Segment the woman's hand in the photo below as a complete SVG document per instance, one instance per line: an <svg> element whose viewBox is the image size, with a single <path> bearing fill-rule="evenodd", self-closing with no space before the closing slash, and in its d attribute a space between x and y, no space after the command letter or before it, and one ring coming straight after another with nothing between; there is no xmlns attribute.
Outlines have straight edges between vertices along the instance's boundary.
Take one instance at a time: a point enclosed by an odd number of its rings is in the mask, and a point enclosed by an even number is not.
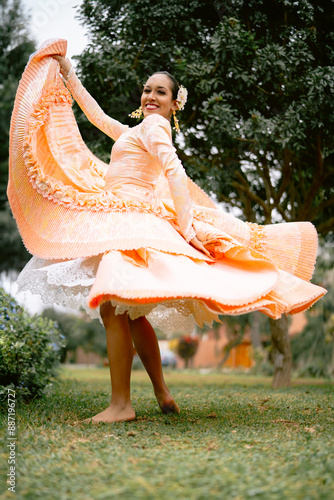
<svg viewBox="0 0 334 500"><path fill-rule="evenodd" d="M206 255L211 258L209 251L208 251L200 240L195 236L195 237L191 239L189 243L197 249L202 252Z"/></svg>
<svg viewBox="0 0 334 500"><path fill-rule="evenodd" d="M69 60L69 59L63 57L58 55L54 55L53 57L60 63L60 70L65 79L67 79L68 75L69 72L72 66Z"/></svg>

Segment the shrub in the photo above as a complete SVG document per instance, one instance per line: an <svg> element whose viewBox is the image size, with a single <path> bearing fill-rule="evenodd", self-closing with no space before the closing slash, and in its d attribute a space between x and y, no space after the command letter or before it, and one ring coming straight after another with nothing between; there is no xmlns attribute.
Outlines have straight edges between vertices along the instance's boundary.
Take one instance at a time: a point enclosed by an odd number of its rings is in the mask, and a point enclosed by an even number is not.
<svg viewBox="0 0 334 500"><path fill-rule="evenodd" d="M71 352L71 357L68 362L75 362L76 358L76 352L78 347L82 347L85 352L93 352L99 355L103 358L107 356L106 341L106 334L103 326L98 319L92 319L81 310L81 316L60 312L50 308L43 310L42 316L56 322L60 331L64 336L66 341L66 345L62 352L61 362L65 362L69 351Z"/></svg>
<svg viewBox="0 0 334 500"><path fill-rule="evenodd" d="M199 342L199 340L197 337L187 336L183 336L179 338L178 343L176 350L178 355L185 361L185 366L188 367L189 365L189 360L191 360L195 354L197 350Z"/></svg>
<svg viewBox="0 0 334 500"><path fill-rule="evenodd" d="M313 360L309 361L298 368L297 372L297 376L301 377L320 378L326 378L329 376L327 366L325 366L323 362L322 362L318 359Z"/></svg>
<svg viewBox="0 0 334 500"><path fill-rule="evenodd" d="M250 373L257 375L273 376L274 372L274 368L273 363L269 361L270 355L270 347L262 349L257 348L257 349L252 348L252 357L254 361L254 365L251 368Z"/></svg>
<svg viewBox="0 0 334 500"><path fill-rule="evenodd" d="M61 350L64 345L64 339L54 322L36 315L32 317L9 295L0 288L0 402L6 398L8 388L15 389L17 398L27 400L40 396L45 393L50 385L58 367Z"/></svg>

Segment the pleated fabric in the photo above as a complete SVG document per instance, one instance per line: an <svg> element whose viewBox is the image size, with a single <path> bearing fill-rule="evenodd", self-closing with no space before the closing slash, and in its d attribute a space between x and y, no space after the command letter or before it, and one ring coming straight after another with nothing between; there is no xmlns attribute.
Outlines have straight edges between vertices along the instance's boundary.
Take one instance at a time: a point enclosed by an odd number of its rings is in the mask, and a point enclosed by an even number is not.
<svg viewBox="0 0 334 500"><path fill-rule="evenodd" d="M12 118L10 136L10 164L8 197L24 243L34 257L18 279L23 290L29 288L32 277L36 278L38 292L48 301L63 303L70 300L92 312L109 299L121 314L126 312L133 318L143 315L166 324L173 325L173 317L187 321L189 317L200 326L219 319L222 314L241 314L257 310L273 318L305 310L325 294L326 290L309 282L314 269L317 250L317 236L314 226L308 222L287 223L262 226L246 223L220 210L204 192L187 177L172 145L169 123L159 115L151 116L131 129L106 116L74 75L64 84L59 75L57 62L51 54L66 55L66 40L55 40L45 44L30 59L19 86ZM96 158L83 142L73 114L71 93L93 123L115 140L109 165ZM210 258L195 249L187 241L196 233L210 253Z"/></svg>

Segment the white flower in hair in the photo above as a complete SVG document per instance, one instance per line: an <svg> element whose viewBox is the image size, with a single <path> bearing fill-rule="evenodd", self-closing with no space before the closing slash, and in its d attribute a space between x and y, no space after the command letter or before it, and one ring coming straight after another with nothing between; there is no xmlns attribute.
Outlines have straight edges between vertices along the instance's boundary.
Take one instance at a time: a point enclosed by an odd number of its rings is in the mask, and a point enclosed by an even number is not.
<svg viewBox="0 0 334 500"><path fill-rule="evenodd" d="M178 105L179 110L183 110L185 105L187 101L188 92L186 88L181 85L179 88L177 97Z"/></svg>

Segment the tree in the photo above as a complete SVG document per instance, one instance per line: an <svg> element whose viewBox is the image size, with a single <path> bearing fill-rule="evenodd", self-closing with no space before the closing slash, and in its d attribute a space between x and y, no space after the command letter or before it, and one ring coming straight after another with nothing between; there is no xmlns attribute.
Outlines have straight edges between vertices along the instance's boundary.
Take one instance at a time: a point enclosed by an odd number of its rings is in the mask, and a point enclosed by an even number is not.
<svg viewBox="0 0 334 500"><path fill-rule="evenodd" d="M199 341L198 337L188 336L181 336L178 340L177 344L176 349L177 354L185 361L185 368L189 368L189 362L191 362L198 348Z"/></svg>
<svg viewBox="0 0 334 500"><path fill-rule="evenodd" d="M11 114L13 107L15 95L19 80L30 55L35 49L35 44L30 37L27 26L28 24L28 17L24 12L20 0L0 0L0 105L0 131L1 135L0 150L0 210L4 209L7 198L6 193L8 174L8 157L9 135L9 127Z"/></svg>
<svg viewBox="0 0 334 500"><path fill-rule="evenodd" d="M333 259L334 254L332 244L328 244L323 246L318 260L318 265L316 271L316 275L321 276L323 286L327 288L328 292L323 299L319 302L307 313L308 317L308 321L301 334L292 338L292 344L293 362L299 373L305 376L334 376L334 282Z"/></svg>
<svg viewBox="0 0 334 500"><path fill-rule="evenodd" d="M31 39L27 29L28 17L23 11L20 0L0 0L0 133L1 137L0 146L0 230L1 234L0 251L0 271L20 270L30 257L24 247L8 205L6 193L8 177L9 138L10 120L18 83L30 55L35 49L35 44Z"/></svg>
<svg viewBox="0 0 334 500"><path fill-rule="evenodd" d="M326 338L327 342L331 342L332 344L331 359L330 363L329 374L331 378L334 378L334 313L332 313L326 323Z"/></svg>
<svg viewBox="0 0 334 500"><path fill-rule="evenodd" d="M182 136L183 146L177 150L188 174L229 209L237 209L242 218L261 223L283 221L312 220L322 235L332 235L334 219L334 138L333 134L334 110L334 34L331 28L334 18L333 2L326 0L300 0L275 0L269 3L264 0L230 0L225 5L221 2L166 0L155 2L144 0L84 0L78 15L88 30L93 41L79 58L79 68L84 84L98 99L105 111L121 121L131 123L127 115L138 104L141 86L149 74L158 69L165 69L173 73L190 91L188 104L182 115ZM272 335L276 342L279 369L284 380L276 376L276 385L289 384L289 378L282 375L291 369L291 357L286 349L289 344L286 326L272 321ZM111 141L99 138L83 122L82 127L84 138L97 153L108 155Z"/></svg>
<svg viewBox="0 0 334 500"><path fill-rule="evenodd" d="M49 308L44 310L42 316L50 319L55 322L65 339L65 344L63 349L61 362L64 362L66 357L67 352L72 351L72 357L75 361L77 347L81 347L87 352L94 352L105 358L107 354L105 336L105 330L102 325L97 319L91 320L88 315L79 316L71 314L59 312L51 308Z"/></svg>
<svg viewBox="0 0 334 500"><path fill-rule="evenodd" d="M0 243L0 273L5 272L7 273L11 270L21 270L24 265L29 259L31 256L25 248L23 244L14 219L10 210L9 205L6 205L4 210L0 210L0 232L1 236Z"/></svg>

